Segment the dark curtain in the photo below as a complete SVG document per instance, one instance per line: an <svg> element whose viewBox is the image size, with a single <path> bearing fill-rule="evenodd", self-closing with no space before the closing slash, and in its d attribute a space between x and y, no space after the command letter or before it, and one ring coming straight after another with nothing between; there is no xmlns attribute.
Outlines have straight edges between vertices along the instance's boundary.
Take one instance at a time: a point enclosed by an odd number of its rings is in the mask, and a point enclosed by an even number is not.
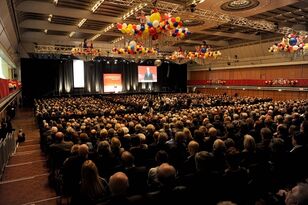
<svg viewBox="0 0 308 205"><path fill-rule="evenodd" d="M60 61L59 70L59 75L58 90L57 88L59 95L60 95L64 93L71 93L73 88L73 62L72 60L68 60L66 61Z"/></svg>
<svg viewBox="0 0 308 205"><path fill-rule="evenodd" d="M118 60L116 63L113 59L108 61L107 60L93 61L85 62L84 72L85 76L85 87L81 89L79 88L73 88L73 60L30 59L21 59L21 76L23 87L23 92L24 98L31 100L40 97L56 95L60 95L91 94L103 93L103 77L104 73L118 73L122 75L122 84L123 92L142 92L155 91L178 92L186 92L187 78L187 64L181 65L167 63L163 63L158 69L158 81L154 83L138 83L138 64L126 61ZM153 65L153 61L148 61L142 65Z"/></svg>

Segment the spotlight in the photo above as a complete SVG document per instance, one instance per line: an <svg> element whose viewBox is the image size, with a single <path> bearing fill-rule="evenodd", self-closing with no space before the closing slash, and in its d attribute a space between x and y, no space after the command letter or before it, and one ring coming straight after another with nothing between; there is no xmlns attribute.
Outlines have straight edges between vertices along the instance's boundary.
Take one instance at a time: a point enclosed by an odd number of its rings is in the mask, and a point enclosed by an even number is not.
<svg viewBox="0 0 308 205"><path fill-rule="evenodd" d="M198 5L194 4L191 4L190 7L190 11L193 12L196 10L196 6Z"/></svg>

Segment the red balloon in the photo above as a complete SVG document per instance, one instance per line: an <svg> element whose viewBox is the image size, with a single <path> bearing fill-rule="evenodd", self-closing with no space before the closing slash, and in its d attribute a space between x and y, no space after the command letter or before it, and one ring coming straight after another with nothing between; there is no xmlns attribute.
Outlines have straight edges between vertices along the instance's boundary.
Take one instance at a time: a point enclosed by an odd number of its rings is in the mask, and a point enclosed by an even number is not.
<svg viewBox="0 0 308 205"><path fill-rule="evenodd" d="M173 16L171 19L171 20L173 23L177 21L176 20Z"/></svg>
<svg viewBox="0 0 308 205"><path fill-rule="evenodd" d="M136 29L136 25L134 24L133 23L132 27L135 31Z"/></svg>
<svg viewBox="0 0 308 205"><path fill-rule="evenodd" d="M122 25L123 24L119 23L118 22L117 27L120 31L122 29Z"/></svg>

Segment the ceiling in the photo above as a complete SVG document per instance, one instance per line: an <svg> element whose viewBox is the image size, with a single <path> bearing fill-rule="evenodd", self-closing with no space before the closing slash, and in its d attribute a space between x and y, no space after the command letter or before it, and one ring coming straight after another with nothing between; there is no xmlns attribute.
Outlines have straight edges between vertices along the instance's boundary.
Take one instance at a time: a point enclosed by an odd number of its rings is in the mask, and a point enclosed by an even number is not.
<svg viewBox="0 0 308 205"><path fill-rule="evenodd" d="M196 45L200 45L204 41L216 49L221 49L240 45L246 43L259 42L263 40L280 37L282 34L278 32L279 28L288 27L298 30L306 30L308 22L308 2L305 0L237 0L233 1L227 0L207 0L203 1L197 0L158 0L156 4L161 13L172 12L173 16L180 16L186 25L192 33L189 37L182 40L168 43L160 49L170 52L181 46L189 50L194 50ZM116 26L105 32L104 30L113 23L115 26L117 22L137 23L138 21L133 14L125 20L122 20L122 16L135 7L140 4L148 3L142 10L148 15L153 7L153 0L100 0L102 2L94 12L90 10L99 0L13 0L13 15L16 21L16 28L19 38L25 49L29 54L33 53L36 45L55 45L72 47L77 46L85 39L90 39L99 34L101 35L94 40L94 47L101 47L110 49L114 46L112 42L122 36L121 32L117 30ZM119 41L117 45L124 45L123 41ZM78 26L83 19L86 19L82 25Z"/></svg>

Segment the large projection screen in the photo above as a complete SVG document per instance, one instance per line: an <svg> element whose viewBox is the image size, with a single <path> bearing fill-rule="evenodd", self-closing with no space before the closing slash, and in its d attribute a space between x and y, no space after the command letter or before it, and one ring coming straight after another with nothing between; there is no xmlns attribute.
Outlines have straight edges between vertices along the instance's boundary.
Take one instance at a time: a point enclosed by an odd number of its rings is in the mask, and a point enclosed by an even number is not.
<svg viewBox="0 0 308 205"><path fill-rule="evenodd" d="M113 92L117 93L122 91L122 78L121 74L117 74L113 73L111 74L105 74L103 75L104 85L104 92Z"/></svg>
<svg viewBox="0 0 308 205"><path fill-rule="evenodd" d="M157 67L155 66L138 66L138 82L157 82Z"/></svg>
<svg viewBox="0 0 308 205"><path fill-rule="evenodd" d="M80 60L73 60L73 78L74 88L84 88L84 61Z"/></svg>

